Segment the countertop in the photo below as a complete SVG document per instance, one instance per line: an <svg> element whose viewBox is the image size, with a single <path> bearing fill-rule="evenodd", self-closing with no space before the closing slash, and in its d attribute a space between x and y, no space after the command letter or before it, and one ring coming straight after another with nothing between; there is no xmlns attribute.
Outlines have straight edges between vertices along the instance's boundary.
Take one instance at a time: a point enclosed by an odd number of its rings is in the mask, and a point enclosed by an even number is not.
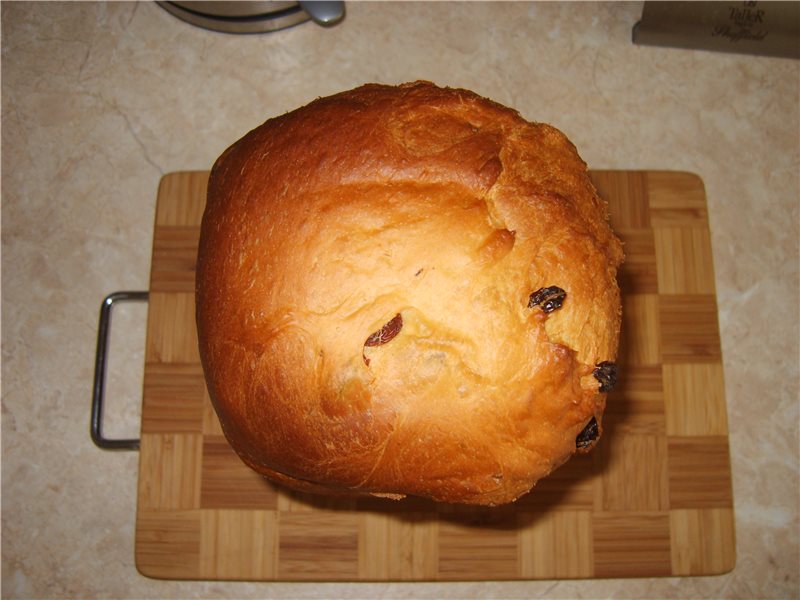
<svg viewBox="0 0 800 600"><path fill-rule="evenodd" d="M346 20L333 28L308 23L267 35L234 36L202 30L182 23L153 3L2 3L2 597L150 597L429 597L798 597L798 469L798 238L798 175L800 167L800 61L632 45L631 28L641 15L642 4L524 3L348 3ZM471 89L564 130L593 169L670 169L697 172L705 181L714 256L728 408L736 522L737 564L733 572L717 577L576 581L395 584L270 584L156 581L141 576L133 566L137 453L99 451L90 441L88 422L99 304L105 294L119 289L147 289L156 193L161 175L177 170L207 170L225 147L262 121L319 97L371 81L395 83L418 79ZM110 435L138 435L146 307L130 306L114 317L107 431Z"/></svg>

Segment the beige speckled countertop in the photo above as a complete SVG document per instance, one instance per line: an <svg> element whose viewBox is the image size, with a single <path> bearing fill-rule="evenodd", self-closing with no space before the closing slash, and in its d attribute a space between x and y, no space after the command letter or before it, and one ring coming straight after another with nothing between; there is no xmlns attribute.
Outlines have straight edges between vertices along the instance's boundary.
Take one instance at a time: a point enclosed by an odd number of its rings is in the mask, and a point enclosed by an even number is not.
<svg viewBox="0 0 800 600"><path fill-rule="evenodd" d="M799 61L633 46L630 30L641 14L641 4L389 4L349 3L346 21L328 30L308 23L274 34L239 37L203 31L179 22L153 3L2 3L2 597L392 597L798 597L798 277ZM738 559L735 571L719 577L680 579L423 584L264 584L155 581L140 576L133 565L137 453L106 453L91 445L88 430L97 312L101 298L111 290L147 288L156 190L161 175L171 171L208 168L225 147L259 122L321 96L371 81L394 83L421 78L472 89L518 109L528 119L549 122L567 132L592 168L691 170L706 183L715 263L730 427ZM138 434L145 308L121 310L113 331L108 434Z"/></svg>

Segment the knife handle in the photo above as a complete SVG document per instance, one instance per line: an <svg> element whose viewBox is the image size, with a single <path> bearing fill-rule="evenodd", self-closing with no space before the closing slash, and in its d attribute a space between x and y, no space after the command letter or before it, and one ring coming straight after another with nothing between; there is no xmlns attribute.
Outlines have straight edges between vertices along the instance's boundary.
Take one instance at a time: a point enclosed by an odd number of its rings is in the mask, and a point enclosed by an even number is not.
<svg viewBox="0 0 800 600"><path fill-rule="evenodd" d="M140 439L113 439L105 438L102 433L103 412L107 364L108 342L110 330L112 309L115 303L131 301L147 301L149 297L149 291L119 291L112 293L105 297L101 305L98 329L93 392L91 410L91 439L100 449L115 450L138 450L140 446Z"/></svg>

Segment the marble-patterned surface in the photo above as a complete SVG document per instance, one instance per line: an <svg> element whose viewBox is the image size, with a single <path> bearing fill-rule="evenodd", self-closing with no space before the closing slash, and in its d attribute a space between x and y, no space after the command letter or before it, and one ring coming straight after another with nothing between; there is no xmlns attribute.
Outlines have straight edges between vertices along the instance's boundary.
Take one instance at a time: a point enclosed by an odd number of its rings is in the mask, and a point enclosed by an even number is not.
<svg viewBox="0 0 800 600"><path fill-rule="evenodd" d="M349 3L346 21L328 30L308 23L278 33L237 37L205 31L180 23L153 3L2 3L2 591L4 597L152 597L507 597L798 597L798 503L798 337L798 170L800 166L800 61L632 46L631 28L641 14L641 4L523 3ZM89 440L87 425L99 299L114 289L147 289L154 202L160 176L173 170L206 169L227 145L263 120L321 96L369 81L396 83L420 78L469 88L520 110L529 119L553 123L567 133L593 168L659 168L696 171L705 181L710 209L729 415L736 515L738 564L733 572L719 577L589 581L446 584L269 584L154 581L138 575L133 562L137 454L100 452ZM108 433L137 434L145 308L128 307L115 316Z"/></svg>

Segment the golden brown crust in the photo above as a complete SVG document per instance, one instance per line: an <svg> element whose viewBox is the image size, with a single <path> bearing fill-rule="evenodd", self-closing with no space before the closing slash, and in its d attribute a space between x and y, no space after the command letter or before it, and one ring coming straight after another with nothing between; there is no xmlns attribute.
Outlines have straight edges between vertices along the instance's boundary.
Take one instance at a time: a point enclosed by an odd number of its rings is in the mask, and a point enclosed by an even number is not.
<svg viewBox="0 0 800 600"><path fill-rule="evenodd" d="M596 364L615 359L620 325L620 300L615 278L623 250L607 224L607 208L590 183L583 161L563 134L548 125L527 123L515 112L469 92L418 82L396 87L369 85L320 100L268 122L244 136L220 157L211 172L197 267L197 320L201 355L211 396L228 440L247 464L270 478L307 491L420 495L443 501L496 505L516 499L576 451L576 437L593 416L600 424L606 398L592 374ZM549 313L528 304L532 291L555 285L567 292L561 307Z"/></svg>

